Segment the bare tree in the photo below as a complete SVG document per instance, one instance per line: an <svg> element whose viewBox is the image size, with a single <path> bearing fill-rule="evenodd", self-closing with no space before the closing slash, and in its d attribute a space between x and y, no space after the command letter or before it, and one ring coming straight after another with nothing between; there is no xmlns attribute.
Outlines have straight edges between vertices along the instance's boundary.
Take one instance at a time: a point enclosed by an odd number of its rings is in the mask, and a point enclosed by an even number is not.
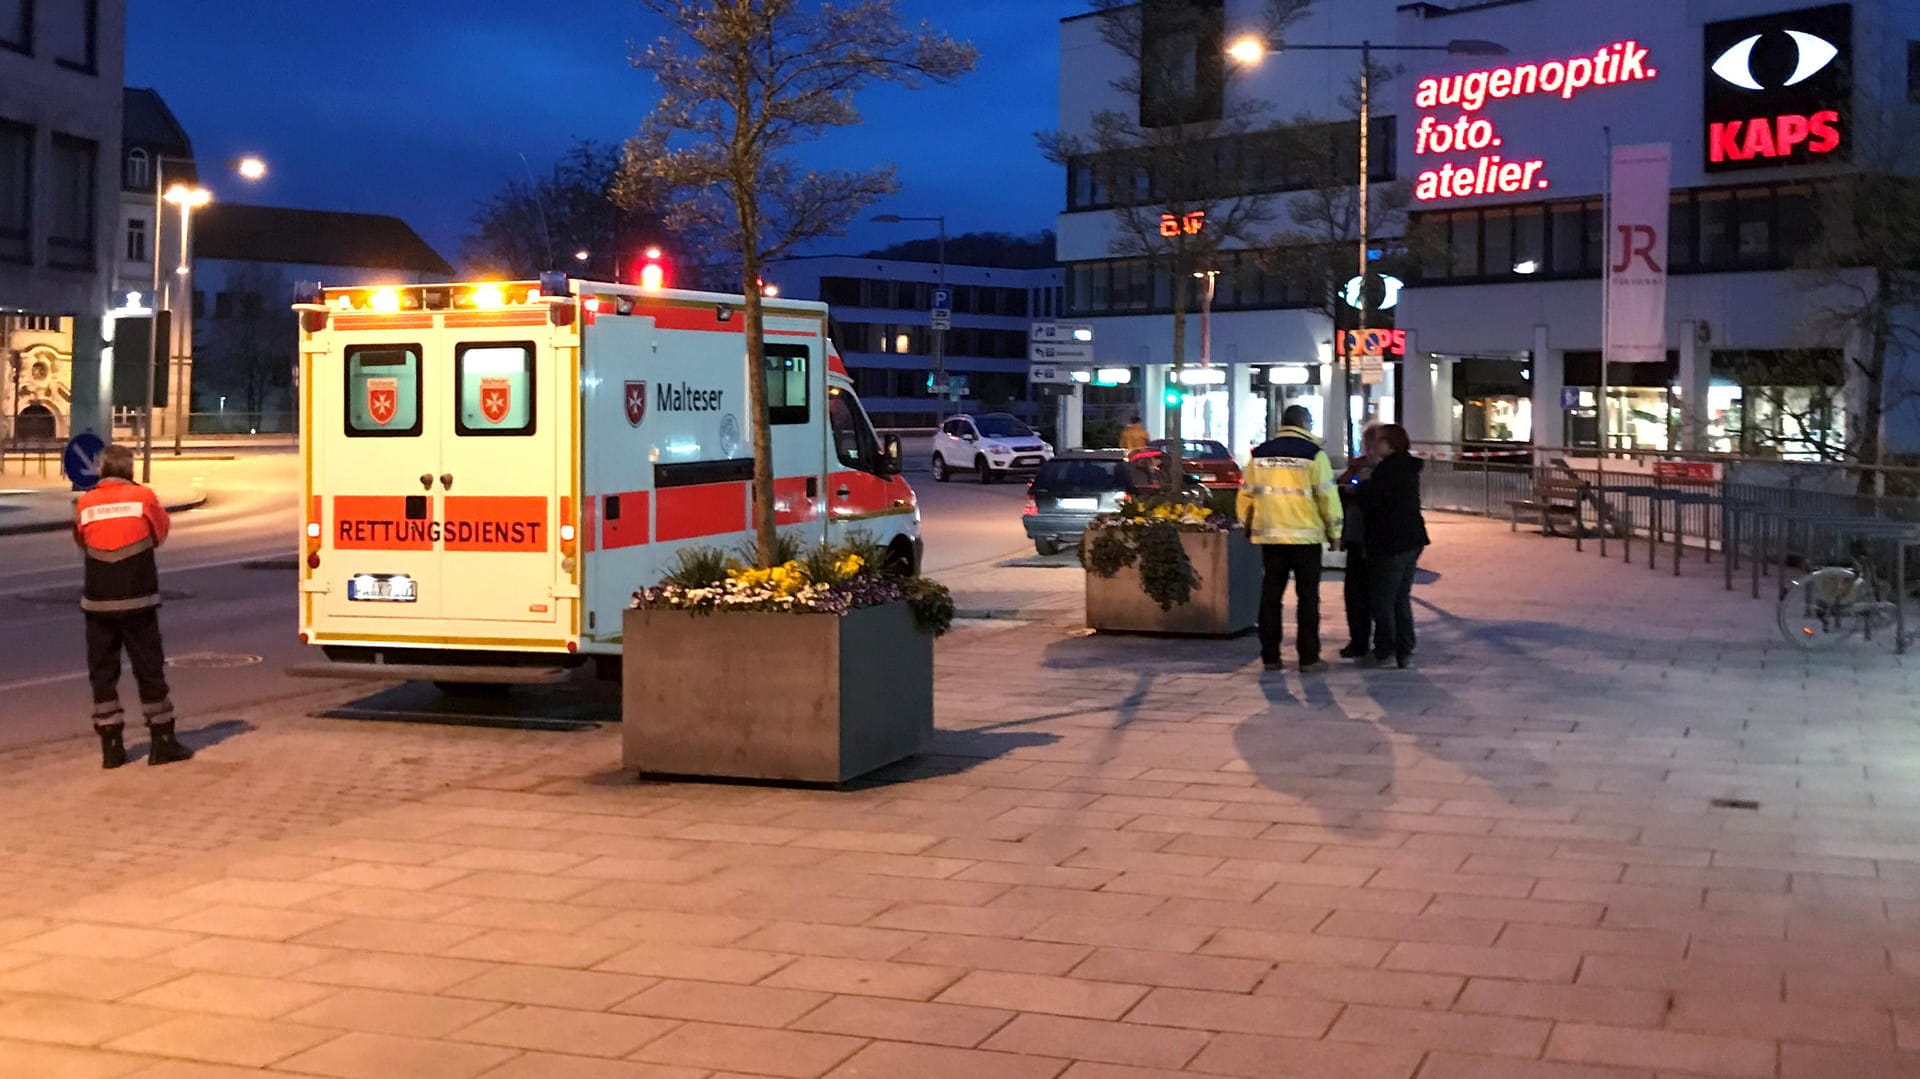
<svg viewBox="0 0 1920 1079"><path fill-rule="evenodd" d="M854 99L858 91L879 82L912 87L956 78L974 68L975 49L925 25L905 27L893 0L640 0L643 6L666 23L667 33L632 54L632 64L655 77L661 97L628 146L618 194L624 204L665 206L668 226L682 236L706 237L716 249L737 253L747 355L748 388L755 459L754 512L760 561L770 566L776 551L771 439L766 388L760 277L763 266L811 240L838 235L864 208L897 189L892 165L864 172L803 170L784 158L785 152L834 128L861 123Z"/></svg>
<svg viewBox="0 0 1920 1079"><path fill-rule="evenodd" d="M296 357L297 317L280 299L291 293L291 285L280 269L264 264L238 264L224 279L211 317L195 320L196 369L203 374L207 386L224 385L236 391L245 412L257 417L265 412L274 391L289 388Z"/></svg>
<svg viewBox="0 0 1920 1079"><path fill-rule="evenodd" d="M531 278L546 270L566 268L591 276L620 277L623 258L633 256L635 246L663 239L660 215L648 206L625 207L615 201L614 192L624 157L622 148L582 138L544 174L509 180L478 207L472 220L472 230L462 243L461 261L468 274ZM585 264L573 257L579 250L589 253Z"/></svg>
<svg viewBox="0 0 1920 1079"><path fill-rule="evenodd" d="M1920 395L1920 390L1893 360L1920 347L1920 328L1915 321L1920 305L1920 183L1913 180L1920 155L1920 139L1896 112L1870 96L1855 109L1854 172L1816 182L1813 191L1813 236L1799 262L1812 309L1807 328L1820 336L1857 345L1846 350L1848 371L1861 387L1843 446L1823 436L1811 440L1821 454L1874 466L1886 463L1886 417ZM1789 421L1810 433L1814 424L1801 417ZM1871 473L1862 473L1862 490L1873 482ZM1808 395L1817 407L1822 394Z"/></svg>
<svg viewBox="0 0 1920 1079"><path fill-rule="evenodd" d="M1117 225L1112 253L1147 260L1150 275L1164 269L1172 278L1172 376L1177 384L1185 364L1188 316L1198 294L1196 278L1216 269L1222 251L1266 246L1266 230L1278 217L1277 197L1249 179L1261 168L1270 106L1258 100L1229 98L1223 26L1207 24L1210 14L1164 0L1095 0L1102 40L1123 58L1122 73L1110 83L1116 94L1141 102L1137 112L1112 109L1096 112L1086 133L1044 132L1037 136L1042 152L1055 164L1089 170ZM1315 0L1263 0L1257 31L1274 40L1307 13ZM1184 470L1181 408L1168 409L1170 491L1177 491Z"/></svg>

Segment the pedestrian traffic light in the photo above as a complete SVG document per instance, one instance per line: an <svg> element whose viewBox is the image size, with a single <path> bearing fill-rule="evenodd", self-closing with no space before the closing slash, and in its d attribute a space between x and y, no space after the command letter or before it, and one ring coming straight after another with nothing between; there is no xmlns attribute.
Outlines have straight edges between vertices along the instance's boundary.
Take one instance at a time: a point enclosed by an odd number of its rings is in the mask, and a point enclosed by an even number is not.
<svg viewBox="0 0 1920 1079"><path fill-rule="evenodd" d="M658 291L666 286L666 268L664 262L664 253L659 246L649 246L644 253L644 261L640 275L640 283L643 288L650 291Z"/></svg>

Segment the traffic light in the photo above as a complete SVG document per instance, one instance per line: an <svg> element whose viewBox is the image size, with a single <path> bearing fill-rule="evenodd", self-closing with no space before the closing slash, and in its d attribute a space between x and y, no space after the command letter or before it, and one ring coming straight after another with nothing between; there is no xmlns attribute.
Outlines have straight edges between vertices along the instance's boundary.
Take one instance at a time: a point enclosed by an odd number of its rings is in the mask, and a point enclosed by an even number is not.
<svg viewBox="0 0 1920 1079"><path fill-rule="evenodd" d="M666 286L666 268L664 262L664 253L659 246L649 246L644 253L644 261L640 274L641 287L650 291L658 291Z"/></svg>
<svg viewBox="0 0 1920 1079"><path fill-rule="evenodd" d="M1180 407L1184 399L1184 393L1182 389L1176 386L1170 386L1165 389L1164 398L1166 406L1170 408Z"/></svg>

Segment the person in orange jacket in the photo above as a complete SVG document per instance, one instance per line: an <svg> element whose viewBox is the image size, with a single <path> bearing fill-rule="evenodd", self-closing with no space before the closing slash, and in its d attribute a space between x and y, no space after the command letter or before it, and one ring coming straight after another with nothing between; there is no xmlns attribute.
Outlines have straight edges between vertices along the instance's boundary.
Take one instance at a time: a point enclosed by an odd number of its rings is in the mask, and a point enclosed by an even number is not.
<svg viewBox="0 0 1920 1079"><path fill-rule="evenodd" d="M100 467L101 482L77 500L73 537L84 553L85 565L81 606L85 616L88 672L93 694L92 723L101 743L103 768L113 769L127 762L118 687L123 649L131 663L150 737L148 763L157 765L186 760L194 754L176 738L174 713L165 676L165 657L158 617L160 599L155 551L169 536L170 519L151 489L133 482L133 453L127 446L113 445L103 450Z"/></svg>

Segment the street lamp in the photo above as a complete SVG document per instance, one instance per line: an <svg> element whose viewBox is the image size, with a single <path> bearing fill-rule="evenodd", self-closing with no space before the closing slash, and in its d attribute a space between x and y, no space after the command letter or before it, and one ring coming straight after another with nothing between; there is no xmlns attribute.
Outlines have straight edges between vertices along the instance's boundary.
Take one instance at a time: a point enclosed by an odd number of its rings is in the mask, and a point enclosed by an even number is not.
<svg viewBox="0 0 1920 1079"><path fill-rule="evenodd" d="M1369 169L1371 56L1374 51L1443 53L1454 56L1506 56L1510 50L1497 42L1475 39L1455 39L1443 45L1377 45L1367 40L1357 44L1298 44L1248 35L1235 40L1227 50L1229 58L1246 68L1260 63L1270 51L1323 51L1360 52L1361 58L1358 111L1359 136L1357 140L1359 157L1357 208L1358 273L1360 282L1355 333L1349 340L1340 390L1343 415L1351 396L1352 363L1366 329L1369 302L1366 286L1369 270L1369 207L1370 185ZM1353 451L1351 417L1341 439L1350 455Z"/></svg>
<svg viewBox="0 0 1920 1079"><path fill-rule="evenodd" d="M142 410L142 482L151 483L153 404L159 349L159 313L171 305L163 300L161 265L166 204L179 205L181 216L181 253L176 275L181 278L182 295L188 295L190 264L189 231L191 211L211 202L211 194L204 189L176 183L170 186L165 181L167 163L192 166L193 158L155 154L152 159L155 183L154 221L151 257L153 264L146 379ZM245 179L256 181L265 177L268 167L260 157L248 155L227 161L228 166ZM182 453L185 404L184 400L174 411L175 455ZM170 380L173 393L178 395L178 377ZM171 344L169 340L169 361L171 365Z"/></svg>
<svg viewBox="0 0 1920 1079"><path fill-rule="evenodd" d="M937 222L938 230L937 258L938 262L937 280L939 289L946 288L946 219L943 215L925 216L905 216L894 214L879 214L870 218L874 223L895 224L910 222ZM944 368L945 328L935 324L932 328L932 388L937 401L944 401L948 392L947 381ZM936 419L943 415L945 406L936 403L935 409Z"/></svg>

